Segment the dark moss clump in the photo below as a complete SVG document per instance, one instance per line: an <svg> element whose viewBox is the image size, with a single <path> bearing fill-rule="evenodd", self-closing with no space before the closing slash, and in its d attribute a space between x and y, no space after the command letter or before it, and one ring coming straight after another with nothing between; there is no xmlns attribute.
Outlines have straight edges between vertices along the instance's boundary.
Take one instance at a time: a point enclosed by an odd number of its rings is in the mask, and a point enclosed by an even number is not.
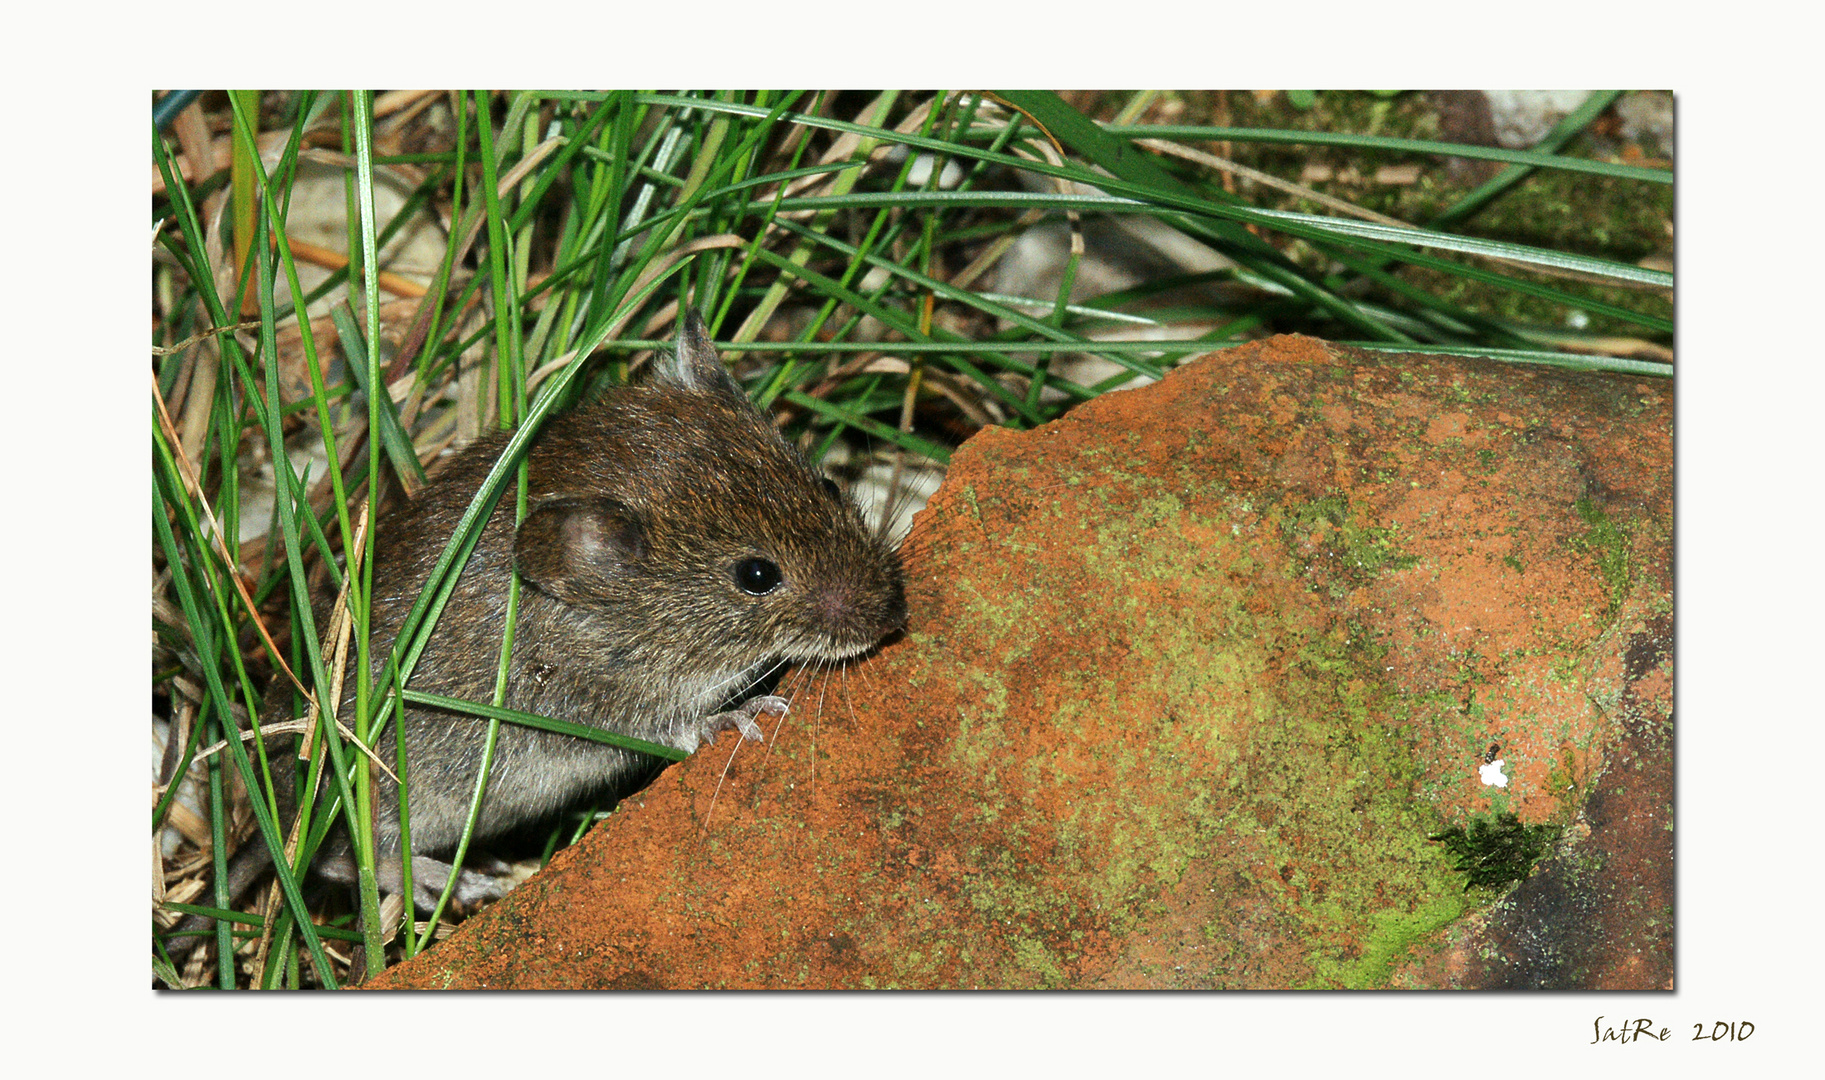
<svg viewBox="0 0 1825 1080"><path fill-rule="evenodd" d="M1503 813L1492 819L1477 819L1466 829L1460 826L1429 836L1431 841L1443 843L1455 859L1455 868L1467 876L1466 891L1475 886L1498 888L1526 878L1535 863L1544 856L1560 831L1560 827L1552 825L1527 826L1520 823L1513 813Z"/></svg>

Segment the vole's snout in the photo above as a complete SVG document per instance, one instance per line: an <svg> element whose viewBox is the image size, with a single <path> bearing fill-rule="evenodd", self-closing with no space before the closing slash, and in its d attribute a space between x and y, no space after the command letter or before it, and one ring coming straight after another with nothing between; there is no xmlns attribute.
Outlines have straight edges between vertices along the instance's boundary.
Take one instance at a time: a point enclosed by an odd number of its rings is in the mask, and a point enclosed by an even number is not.
<svg viewBox="0 0 1825 1080"><path fill-rule="evenodd" d="M814 620L832 630L832 639L841 642L860 642L863 649L905 624L906 612L903 588L895 581L885 587L867 588L851 582L829 584L807 598Z"/></svg>
<svg viewBox="0 0 1825 1080"><path fill-rule="evenodd" d="M903 584L897 577L891 584L890 594L882 612L882 636L905 628L908 614Z"/></svg>

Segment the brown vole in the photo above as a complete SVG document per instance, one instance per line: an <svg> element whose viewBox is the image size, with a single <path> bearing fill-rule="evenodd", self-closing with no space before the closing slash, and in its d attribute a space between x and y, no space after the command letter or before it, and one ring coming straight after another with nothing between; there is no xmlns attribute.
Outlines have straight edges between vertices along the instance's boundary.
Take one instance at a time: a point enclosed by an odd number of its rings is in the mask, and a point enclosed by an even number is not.
<svg viewBox="0 0 1825 1080"><path fill-rule="evenodd" d="M744 698L777 664L829 664L862 653L905 622L902 570L893 551L752 405L720 363L700 318L690 311L674 356L659 361L647 378L549 422L528 450L528 513L516 529L511 494L494 510L408 683L411 689L473 701L492 701L510 581L516 567L523 582L504 705L600 728L691 751L722 729L758 738L757 712L785 710L779 697ZM561 809L655 764L649 756L513 724L502 724L475 836L493 836ZM487 722L465 715L408 705L403 722L408 755L415 900L427 908L448 877L447 858L460 838L482 758ZM377 668L460 517L508 439L502 433L467 446L418 496L381 520L375 556L373 622ZM397 788L383 776L375 798L382 889L399 891ZM346 844L330 841L314 868L328 878L351 879ZM256 842L230 873L231 893L265 870L264 846ZM494 879L464 870L457 896L471 902L499 895ZM394 760L391 728L376 749L382 761ZM320 600L318 626L326 625L327 604ZM352 689L340 711L352 716Z"/></svg>

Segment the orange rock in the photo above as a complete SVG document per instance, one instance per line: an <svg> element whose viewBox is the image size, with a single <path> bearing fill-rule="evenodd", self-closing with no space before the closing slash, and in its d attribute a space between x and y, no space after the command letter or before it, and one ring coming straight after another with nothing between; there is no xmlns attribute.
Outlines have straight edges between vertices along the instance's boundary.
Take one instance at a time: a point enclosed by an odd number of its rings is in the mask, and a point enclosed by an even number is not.
<svg viewBox="0 0 1825 1080"><path fill-rule="evenodd" d="M1662 988L1671 981L1671 679L1672 381L1431 356L1393 356L1282 336L1203 357L1152 386L1105 396L1036 431L986 430L965 445L907 543L911 622L906 636L842 675L810 678L769 746L718 744L664 775L542 872L427 955L381 975L381 987L1283 987L1519 985ZM1499 810L1567 826L1560 852L1503 899L1469 893L1430 833ZM1559 909L1584 911L1552 941L1516 928ZM1509 785L1485 787L1477 772L1489 743L1499 743ZM1618 768L1631 769L1628 787L1604 784Z"/></svg>

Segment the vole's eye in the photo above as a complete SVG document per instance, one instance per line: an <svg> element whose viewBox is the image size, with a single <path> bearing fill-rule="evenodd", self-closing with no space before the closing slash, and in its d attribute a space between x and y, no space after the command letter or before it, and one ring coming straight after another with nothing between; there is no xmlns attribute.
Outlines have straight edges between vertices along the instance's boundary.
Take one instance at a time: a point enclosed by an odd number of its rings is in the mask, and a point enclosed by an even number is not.
<svg viewBox="0 0 1825 1080"><path fill-rule="evenodd" d="M842 492L840 487L835 481L828 477L820 477L821 484L825 491L840 501L842 497Z"/></svg>
<svg viewBox="0 0 1825 1080"><path fill-rule="evenodd" d="M733 578L738 587L749 594L757 596L766 595L779 586L783 579L781 572L777 565L770 561L762 558L750 558L742 561L734 567Z"/></svg>

